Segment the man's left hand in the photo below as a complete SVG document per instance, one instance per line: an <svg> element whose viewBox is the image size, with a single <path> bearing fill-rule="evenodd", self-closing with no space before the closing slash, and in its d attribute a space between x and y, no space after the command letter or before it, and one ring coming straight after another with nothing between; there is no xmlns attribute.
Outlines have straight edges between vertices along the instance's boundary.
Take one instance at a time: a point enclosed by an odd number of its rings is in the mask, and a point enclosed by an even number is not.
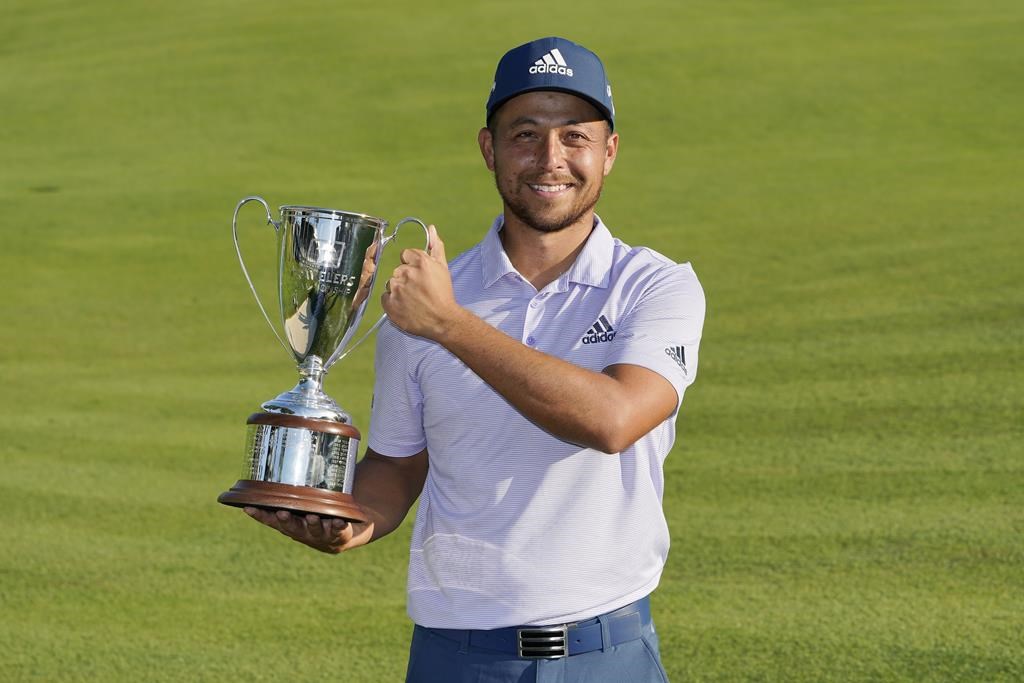
<svg viewBox="0 0 1024 683"><path fill-rule="evenodd" d="M382 307L394 324L408 333L437 341L444 336L450 325L462 310L455 300L443 244L434 225L428 227L428 250L406 249L401 252L401 263L386 284L381 299Z"/></svg>

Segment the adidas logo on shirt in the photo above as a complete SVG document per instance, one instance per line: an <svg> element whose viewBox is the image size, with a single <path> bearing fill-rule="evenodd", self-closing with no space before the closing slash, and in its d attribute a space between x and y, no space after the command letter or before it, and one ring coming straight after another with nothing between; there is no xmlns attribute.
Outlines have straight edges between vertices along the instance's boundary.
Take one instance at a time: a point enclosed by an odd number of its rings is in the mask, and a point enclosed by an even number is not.
<svg viewBox="0 0 1024 683"><path fill-rule="evenodd" d="M581 340L583 344L593 344L612 341L616 333L604 315L601 315L598 320L594 323Z"/></svg>
<svg viewBox="0 0 1024 683"><path fill-rule="evenodd" d="M670 356L681 368L686 375L687 371L685 356L685 348L682 346L676 346L674 347L669 347L665 349L666 354Z"/></svg>
<svg viewBox="0 0 1024 683"><path fill-rule="evenodd" d="M564 75L569 77L573 77L573 70L567 64L559 50L555 48L536 61L534 65L530 67L529 74L537 74L550 73Z"/></svg>

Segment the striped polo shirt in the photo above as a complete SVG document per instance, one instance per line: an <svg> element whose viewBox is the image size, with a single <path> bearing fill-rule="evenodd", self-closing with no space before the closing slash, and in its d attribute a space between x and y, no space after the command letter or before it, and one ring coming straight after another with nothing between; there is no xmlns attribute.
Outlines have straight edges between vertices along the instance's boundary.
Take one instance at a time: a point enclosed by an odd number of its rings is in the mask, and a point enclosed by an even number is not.
<svg viewBox="0 0 1024 683"><path fill-rule="evenodd" d="M451 353L437 343L402 332L389 322L380 328L377 339L374 398L368 446L384 456L404 457L428 448L429 470L419 502L411 544L408 580L408 612L414 622L426 627L488 629L525 624L541 625L579 621L623 606L650 593L658 584L670 543L662 507L663 463L675 440L675 413L620 454L611 455L560 440L530 422ZM572 267L539 292L515 270L502 246L500 216L482 242L449 263L455 296L460 305L523 344L596 372L620 362L645 367L669 379L681 403L685 388L694 381L705 308L703 291L690 264L677 264L650 249L630 247L613 237L600 218Z"/></svg>

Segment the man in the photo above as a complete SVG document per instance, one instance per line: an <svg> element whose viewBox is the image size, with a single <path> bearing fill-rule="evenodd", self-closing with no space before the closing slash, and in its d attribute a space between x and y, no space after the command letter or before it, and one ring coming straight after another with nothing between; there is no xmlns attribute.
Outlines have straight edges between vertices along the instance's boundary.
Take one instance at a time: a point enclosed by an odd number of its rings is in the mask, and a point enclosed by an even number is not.
<svg viewBox="0 0 1024 683"><path fill-rule="evenodd" d="M662 509L663 463L674 441L676 416L686 387L695 379L705 299L693 270L644 248L632 248L613 238L593 210L619 150L611 94L601 60L589 50L561 38L543 38L511 50L499 62L478 144L502 199L503 211L481 243L448 264L442 240L431 225L429 251L405 249L381 299L391 322L380 329L377 344L375 395L367 453L356 472L355 495L371 518L366 525L248 509L255 518L314 548L333 553L363 545L394 530L419 497L409 565L409 613L415 623L408 681L664 681L648 600L661 575L670 541Z"/></svg>

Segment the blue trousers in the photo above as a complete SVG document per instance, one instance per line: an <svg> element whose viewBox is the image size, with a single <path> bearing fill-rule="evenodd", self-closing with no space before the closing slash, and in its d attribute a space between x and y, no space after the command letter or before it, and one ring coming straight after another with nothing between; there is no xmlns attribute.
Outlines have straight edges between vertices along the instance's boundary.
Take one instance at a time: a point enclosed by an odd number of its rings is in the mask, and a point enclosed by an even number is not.
<svg viewBox="0 0 1024 683"><path fill-rule="evenodd" d="M520 658L514 654L490 650L470 644L468 638L452 639L452 633L415 626L412 638L406 683L667 683L667 676L660 660L658 639L653 622L643 627L639 638L601 649L556 659L533 660Z"/></svg>

